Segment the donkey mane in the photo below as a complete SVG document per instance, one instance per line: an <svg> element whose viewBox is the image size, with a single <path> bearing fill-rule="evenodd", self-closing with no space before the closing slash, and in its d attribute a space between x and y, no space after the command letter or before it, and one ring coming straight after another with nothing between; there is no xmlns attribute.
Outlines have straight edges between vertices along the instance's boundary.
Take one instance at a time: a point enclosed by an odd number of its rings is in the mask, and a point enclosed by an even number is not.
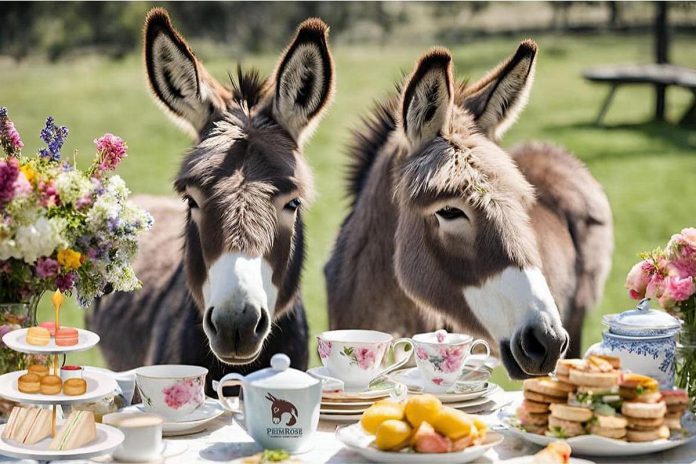
<svg viewBox="0 0 696 464"><path fill-rule="evenodd" d="M255 68L245 70L239 63L237 66L236 77L228 72L232 94L232 100L241 105L245 104L249 108L254 107L265 95L269 88L269 79L266 77L261 77L259 70Z"/></svg>

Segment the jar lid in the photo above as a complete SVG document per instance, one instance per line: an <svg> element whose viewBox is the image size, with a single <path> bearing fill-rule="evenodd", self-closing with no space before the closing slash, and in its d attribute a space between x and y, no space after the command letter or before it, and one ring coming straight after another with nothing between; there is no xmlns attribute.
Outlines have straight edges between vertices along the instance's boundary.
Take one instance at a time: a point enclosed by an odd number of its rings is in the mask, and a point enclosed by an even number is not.
<svg viewBox="0 0 696 464"><path fill-rule="evenodd" d="M676 318L663 311L655 310L650 308L649 299L642 299L637 308L617 314L611 314L603 316L603 323L609 327L609 331L614 334L630 336L662 336L673 335L681 326L681 322Z"/></svg>
<svg viewBox="0 0 696 464"><path fill-rule="evenodd" d="M246 380L250 385L266 388L284 389L289 390L305 388L320 383L319 380L302 371L290 367L290 359L286 354L278 353L272 356L270 363L271 367L265 368L250 374L246 376Z"/></svg>

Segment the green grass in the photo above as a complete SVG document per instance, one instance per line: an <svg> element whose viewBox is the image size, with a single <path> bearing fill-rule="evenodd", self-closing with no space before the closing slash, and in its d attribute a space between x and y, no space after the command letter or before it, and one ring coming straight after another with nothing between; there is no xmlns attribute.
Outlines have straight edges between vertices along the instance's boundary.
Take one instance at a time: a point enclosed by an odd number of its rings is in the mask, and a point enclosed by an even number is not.
<svg viewBox="0 0 696 464"><path fill-rule="evenodd" d="M650 119L653 99L651 89L643 87L621 88L606 119L607 129L591 125L608 88L584 82L579 73L589 66L616 63L650 62L652 49L650 37L615 36L583 37L546 36L537 39L541 50L534 89L527 109L504 140L505 147L524 140L540 139L564 145L585 161L606 190L614 211L616 243L613 267L601 306L587 318L583 347L599 341L602 328L599 321L602 314L623 310L632 305L623 288L623 281L638 252L665 243L674 231L696 222L693 200L696 196L696 132L665 123L644 122ZM51 66L33 59L19 65L0 59L0 104L8 106L30 152L38 148L38 131L48 113L72 130L66 146L77 149L82 163L92 152L91 140L109 130L127 139L131 153L120 169L133 191L171 195L170 183L181 154L190 142L169 123L149 96L140 59L134 55L116 63L92 56ZM337 86L335 103L305 151L314 172L318 196L307 217L309 252L302 286L313 335L325 329L327 322L324 283L322 269L347 206L342 180L346 158L344 147L361 114L365 113L374 99L383 95L426 47L335 47ZM453 46L458 76L476 78L514 51L517 42L511 39L497 39ZM672 48L672 61L696 68L696 57L691 50L692 38L676 36ZM678 88L668 90L669 120L675 120L688 104L691 94ZM235 68L234 59L218 57L205 62L212 74L225 81L227 71ZM277 56L253 56L247 61L270 73ZM82 324L82 312L73 305L64 312L65 319L76 325ZM95 351L80 356L74 361L97 364L103 362ZM496 378L511 386L501 371ZM47 298L41 306L45 315Z"/></svg>

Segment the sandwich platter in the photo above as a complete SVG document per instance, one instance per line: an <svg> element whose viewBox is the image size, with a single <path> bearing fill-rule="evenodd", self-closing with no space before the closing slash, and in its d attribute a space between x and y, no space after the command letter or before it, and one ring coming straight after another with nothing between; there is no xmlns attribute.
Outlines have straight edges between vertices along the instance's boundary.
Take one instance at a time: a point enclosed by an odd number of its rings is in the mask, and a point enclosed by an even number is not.
<svg viewBox="0 0 696 464"><path fill-rule="evenodd" d="M669 439L662 439L646 442L630 442L589 434L564 439L572 448L574 454L601 457L621 457L641 455L668 450L685 444L696 438L696 422L693 415L688 415L683 422L685 429L685 433L673 433ZM504 410L499 413L499 418L510 433L526 441L542 446L546 446L550 443L559 440L555 437L526 432L518 426L514 409L511 410Z"/></svg>

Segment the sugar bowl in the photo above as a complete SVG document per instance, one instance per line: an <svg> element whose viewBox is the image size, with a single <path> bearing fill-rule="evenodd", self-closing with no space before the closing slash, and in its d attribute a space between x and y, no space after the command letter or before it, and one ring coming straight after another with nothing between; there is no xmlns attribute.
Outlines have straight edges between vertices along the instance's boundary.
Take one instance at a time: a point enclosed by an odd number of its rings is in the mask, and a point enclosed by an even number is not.
<svg viewBox="0 0 696 464"><path fill-rule="evenodd" d="M649 303L649 299L643 299L635 309L616 314L611 314L603 316L603 323L609 328L603 332L603 341L592 346L586 351L586 357L592 354L605 354L619 357L623 368L628 371L649 376L658 380L660 387L664 389L673 387L675 368L676 336L681 326L680 320L662 311L651 309Z"/></svg>

